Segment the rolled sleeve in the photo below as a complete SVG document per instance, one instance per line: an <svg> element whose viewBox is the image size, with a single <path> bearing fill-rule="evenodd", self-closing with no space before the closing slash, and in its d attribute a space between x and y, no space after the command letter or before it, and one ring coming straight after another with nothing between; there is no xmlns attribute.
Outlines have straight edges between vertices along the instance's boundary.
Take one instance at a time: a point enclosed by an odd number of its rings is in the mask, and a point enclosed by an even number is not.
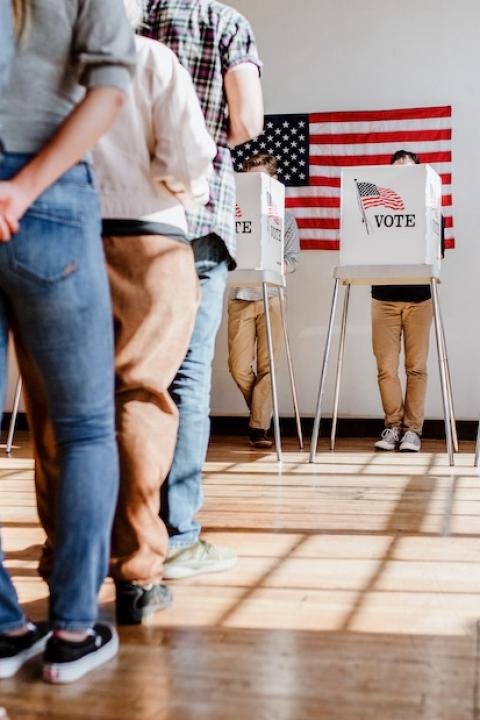
<svg viewBox="0 0 480 720"><path fill-rule="evenodd" d="M136 60L136 51L133 32L125 15L122 0L82 0L79 5L73 53L77 69L79 83L88 88L103 86L115 87L123 91L127 89L135 68Z"/></svg>
<svg viewBox="0 0 480 720"><path fill-rule="evenodd" d="M224 75L230 70L236 66L243 63L251 63L257 67L260 75L262 74L262 64L260 60L253 32L247 20L239 15L229 23L222 37L221 47L222 71Z"/></svg>
<svg viewBox="0 0 480 720"><path fill-rule="evenodd" d="M298 228L295 218L291 212L285 212L285 233L284 256L286 271L289 273L295 272L298 258L300 253L300 246Z"/></svg>

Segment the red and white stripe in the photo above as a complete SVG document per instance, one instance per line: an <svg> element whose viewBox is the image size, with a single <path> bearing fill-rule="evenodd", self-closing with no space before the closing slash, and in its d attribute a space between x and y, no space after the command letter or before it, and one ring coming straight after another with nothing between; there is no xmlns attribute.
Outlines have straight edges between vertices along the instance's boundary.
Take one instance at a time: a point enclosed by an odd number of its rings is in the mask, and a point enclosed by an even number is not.
<svg viewBox="0 0 480 720"><path fill-rule="evenodd" d="M303 249L322 249L337 250L339 246L340 212L340 181L341 167L388 164L391 156L398 149L410 150L420 156L421 162L430 164L442 178L442 202L445 221L445 239L447 248L454 247L452 200L451 106L375 111L312 113L309 117L310 151L310 183L308 187L286 187L286 205L296 217Z"/></svg>

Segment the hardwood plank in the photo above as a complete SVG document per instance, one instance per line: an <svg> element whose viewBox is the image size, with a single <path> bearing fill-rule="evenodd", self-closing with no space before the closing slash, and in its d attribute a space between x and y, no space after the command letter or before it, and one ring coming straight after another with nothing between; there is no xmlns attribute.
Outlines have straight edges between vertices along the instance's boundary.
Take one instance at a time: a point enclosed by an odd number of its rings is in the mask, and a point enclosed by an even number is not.
<svg viewBox="0 0 480 720"><path fill-rule="evenodd" d="M175 601L173 607L153 617L147 626L121 629L121 653L115 661L70 687L49 687L38 681L38 663L29 663L14 679L0 682L0 700L14 720L252 720L474 720L478 715L478 630L480 579L480 485L478 473L471 468L473 445L467 443L454 471L447 466L443 444L425 442L420 456L374 455L371 440L339 440L337 453L321 453L312 465L291 440L286 442L285 461L279 467L270 453L256 453L245 447L242 437L212 442L205 470L205 505L200 516L208 540L233 546L240 552L239 564L229 572L195 577L171 583ZM42 619L47 613L47 588L35 572L43 536L35 511L31 450L26 436L18 435L19 448L12 459L0 458L0 510L4 556L30 617ZM114 586L107 580L101 592L102 616L113 619Z"/></svg>

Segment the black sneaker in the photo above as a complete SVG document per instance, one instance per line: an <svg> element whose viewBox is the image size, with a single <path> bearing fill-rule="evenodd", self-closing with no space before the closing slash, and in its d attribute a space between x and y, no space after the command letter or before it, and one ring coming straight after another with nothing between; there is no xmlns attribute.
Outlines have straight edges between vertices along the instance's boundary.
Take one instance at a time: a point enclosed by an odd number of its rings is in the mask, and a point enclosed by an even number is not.
<svg viewBox="0 0 480 720"><path fill-rule="evenodd" d="M170 606L173 598L171 592L165 584L154 584L146 587L125 581L116 581L116 616L117 624L122 625L130 625L139 624L145 619L158 611L166 608Z"/></svg>
<svg viewBox="0 0 480 720"><path fill-rule="evenodd" d="M250 428L250 445L255 448L262 449L267 449L272 447L272 442L271 438L267 435L267 431L264 429Z"/></svg>
<svg viewBox="0 0 480 720"><path fill-rule="evenodd" d="M69 641L53 636L48 640L43 661L43 679L48 682L56 684L70 683L80 678L92 670L104 664L116 655L118 651L118 637L116 631L110 625L97 623L89 632L85 640L78 642Z"/></svg>
<svg viewBox="0 0 480 720"><path fill-rule="evenodd" d="M4 634L0 634L0 678L3 679L11 677L31 658L42 653L51 633L48 623L38 623L35 625L29 623L29 630L26 634L14 637Z"/></svg>

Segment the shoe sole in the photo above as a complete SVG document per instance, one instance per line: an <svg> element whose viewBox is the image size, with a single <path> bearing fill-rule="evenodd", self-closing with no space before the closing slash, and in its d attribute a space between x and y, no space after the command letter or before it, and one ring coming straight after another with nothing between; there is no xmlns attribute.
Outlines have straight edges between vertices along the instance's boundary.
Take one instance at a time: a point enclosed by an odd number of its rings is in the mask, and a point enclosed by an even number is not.
<svg viewBox="0 0 480 720"><path fill-rule="evenodd" d="M401 446L399 447L400 452L419 452L420 450L420 448L416 447L415 446L406 444L407 445Z"/></svg>
<svg viewBox="0 0 480 720"><path fill-rule="evenodd" d="M393 446L383 446L375 444L374 446L376 450L384 451L385 452L390 451L394 451L396 447L395 445Z"/></svg>
<svg viewBox="0 0 480 720"><path fill-rule="evenodd" d="M40 639L33 645L29 648L11 658L6 658L0 659L0 679L6 679L11 677L27 662L34 657L42 653L51 634L50 632L46 636Z"/></svg>
<svg viewBox="0 0 480 720"><path fill-rule="evenodd" d="M118 636L116 632L112 630L114 634L111 640L99 650L91 653L80 659L69 663L44 663L43 668L43 680L48 683L53 684L67 684L76 681L91 671L111 660L118 652L119 645Z"/></svg>
<svg viewBox="0 0 480 720"><path fill-rule="evenodd" d="M116 610L116 621L118 625L138 625L153 615L160 611L168 608L172 605L173 597L171 597L163 603L152 606L148 606L144 608L127 610Z"/></svg>
<svg viewBox="0 0 480 720"><path fill-rule="evenodd" d="M225 571L234 567L237 562L237 558L227 560L214 562L209 566L204 565L195 567L196 566L181 566L180 564L176 566L168 567L168 563L164 566L163 577L165 579L181 579L205 573L212 573Z"/></svg>

